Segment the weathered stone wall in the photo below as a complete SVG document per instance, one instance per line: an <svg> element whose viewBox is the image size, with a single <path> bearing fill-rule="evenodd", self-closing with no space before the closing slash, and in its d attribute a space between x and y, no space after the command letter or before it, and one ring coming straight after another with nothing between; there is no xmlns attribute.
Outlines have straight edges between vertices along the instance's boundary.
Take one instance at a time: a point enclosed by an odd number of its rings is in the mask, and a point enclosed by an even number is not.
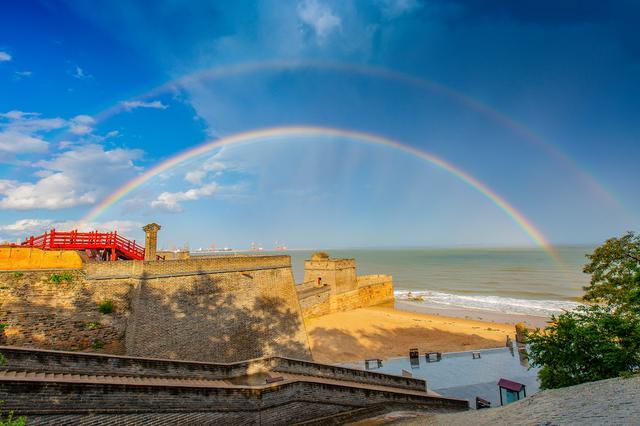
<svg viewBox="0 0 640 426"><path fill-rule="evenodd" d="M310 358L309 345L304 327L290 267L270 268L259 267L245 271L212 273L143 279L135 289L132 299L130 320L126 339L127 355L207 361L229 362L266 356L277 355L306 359Z"/></svg>
<svg viewBox="0 0 640 426"><path fill-rule="evenodd" d="M84 269L89 279L97 279L127 277L144 278L149 277L172 276L180 274L189 275L195 273L203 274L209 272L248 271L277 268L291 268L290 256L240 256L206 256L184 259L157 261L142 261L90 262L85 264Z"/></svg>
<svg viewBox="0 0 640 426"><path fill-rule="evenodd" d="M307 318L320 316L335 312L340 312L392 302L394 299L394 290L391 276L385 275L357 276L357 289L337 294L331 294L328 287L312 289L303 289L298 291L303 317Z"/></svg>
<svg viewBox="0 0 640 426"><path fill-rule="evenodd" d="M123 341L128 313L129 297L133 282L129 280L121 280L112 283L87 281L80 271L58 270L60 271L20 272L0 272L0 323L9 324L5 331L5 344L18 346L70 350L89 350L106 351L112 353L124 353ZM107 300L113 301L114 310L109 314L102 314L99 310L99 304Z"/></svg>
<svg viewBox="0 0 640 426"><path fill-rule="evenodd" d="M214 414L218 416L207 418L207 423L196 422L200 424L245 424L288 425L359 408L380 404L392 409L453 410L468 410L467 401L418 394L394 392L383 389L370 389L307 381L287 382L260 389L234 388L204 388L185 386L159 386L53 382L43 383L8 379L0 381L0 397L6 401L3 408L18 415L25 415L35 423L80 424L84 425L112 423L119 424L148 424L153 417L147 418L139 414L157 415L161 413L174 413L159 424L175 423L176 419L185 420L184 416L191 413ZM137 422L127 421L126 415L138 415ZM60 421L60 414L77 415ZM96 419L99 414L110 415Z"/></svg>
<svg viewBox="0 0 640 426"><path fill-rule="evenodd" d="M280 357L255 359L232 363L215 363L122 356L19 348L0 346L0 350L6 358L6 364L0 366L0 371L45 371L49 373L63 374L67 373L85 375L111 375L145 377L194 378L205 380L215 380L226 379L271 371L326 378L327 379L394 387L420 391L426 390L426 382L421 379L401 377L372 371L367 371Z"/></svg>
<svg viewBox="0 0 640 426"><path fill-rule="evenodd" d="M6 331L6 344L31 347L78 350L93 350L142 356L224 362L274 355L305 359L311 358L288 256L213 256L185 260L149 261L88 262L83 270L64 272L72 278L51 281L51 274L61 275L62 271L22 272L0 272L0 322L10 324ZM113 300L116 309L110 314L100 314L98 304L106 300Z"/></svg>
<svg viewBox="0 0 640 426"><path fill-rule="evenodd" d="M25 270L48 269L76 269L81 268L83 263L79 254L75 251L55 250L42 250L37 248L5 246L0 248L0 271L5 270Z"/></svg>
<svg viewBox="0 0 640 426"><path fill-rule="evenodd" d="M332 313L330 300L332 296L329 288L325 287L326 288L319 288L314 291L298 292L299 299L303 317L305 318L316 317Z"/></svg>

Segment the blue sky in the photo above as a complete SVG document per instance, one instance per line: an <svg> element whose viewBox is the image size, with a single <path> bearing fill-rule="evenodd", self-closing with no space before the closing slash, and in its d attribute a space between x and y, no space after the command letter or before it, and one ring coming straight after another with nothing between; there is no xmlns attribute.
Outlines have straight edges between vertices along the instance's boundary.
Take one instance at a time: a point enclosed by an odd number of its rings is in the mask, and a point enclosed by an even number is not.
<svg viewBox="0 0 640 426"><path fill-rule="evenodd" d="M542 1L532 2L409 0L341 1L318 0L234 2L160 0L152 2L21 1L3 4L0 16L0 240L13 240L51 227L72 228L96 205L123 184L171 156L209 140L263 127L309 125L356 130L391 138L447 160L484 183L522 213L554 244L592 244L640 226L640 41L634 28L640 13L636 2ZM277 242L299 248L382 246L527 246L535 243L512 219L487 198L451 174L405 152L342 138L316 140L285 138L217 149L158 176L100 215L90 227L118 230L141 239L140 226L153 220L163 225L161 245L168 246L247 248L252 241L269 249Z"/></svg>

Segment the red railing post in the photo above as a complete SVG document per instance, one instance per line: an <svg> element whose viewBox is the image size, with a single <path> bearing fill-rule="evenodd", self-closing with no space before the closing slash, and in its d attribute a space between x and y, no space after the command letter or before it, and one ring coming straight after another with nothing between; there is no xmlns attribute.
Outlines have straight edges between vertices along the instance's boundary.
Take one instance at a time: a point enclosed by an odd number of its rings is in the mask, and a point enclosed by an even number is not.
<svg viewBox="0 0 640 426"><path fill-rule="evenodd" d="M52 229L50 233L50 238L49 247L53 249L55 246L54 240L55 234L55 229Z"/></svg>

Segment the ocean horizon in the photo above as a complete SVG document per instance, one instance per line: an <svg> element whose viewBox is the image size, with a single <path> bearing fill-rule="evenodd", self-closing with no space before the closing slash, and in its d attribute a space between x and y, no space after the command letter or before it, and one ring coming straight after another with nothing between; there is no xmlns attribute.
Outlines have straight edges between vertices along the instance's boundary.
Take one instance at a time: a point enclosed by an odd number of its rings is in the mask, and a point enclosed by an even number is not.
<svg viewBox="0 0 640 426"><path fill-rule="evenodd" d="M555 248L559 262L541 248L508 247L412 248L385 248L329 249L325 250L334 258L352 258L356 260L358 275L387 274L393 276L396 299L432 307L474 309L512 314L546 316L579 307L584 285L589 283L589 276L581 272L587 261L586 254L593 252L594 246L559 246ZM308 259L315 250L291 250L283 252L291 256L294 275L297 283L302 283L304 275L304 260Z"/></svg>

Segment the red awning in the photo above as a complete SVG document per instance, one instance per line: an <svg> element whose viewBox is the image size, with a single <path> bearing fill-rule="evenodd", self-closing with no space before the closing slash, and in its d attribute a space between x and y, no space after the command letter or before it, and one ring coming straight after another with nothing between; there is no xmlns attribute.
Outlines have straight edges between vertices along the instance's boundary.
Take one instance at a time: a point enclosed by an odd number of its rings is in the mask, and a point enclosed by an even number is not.
<svg viewBox="0 0 640 426"><path fill-rule="evenodd" d="M520 392L525 386L526 385L516 382L507 379L501 378L498 383L498 386L514 392Z"/></svg>

